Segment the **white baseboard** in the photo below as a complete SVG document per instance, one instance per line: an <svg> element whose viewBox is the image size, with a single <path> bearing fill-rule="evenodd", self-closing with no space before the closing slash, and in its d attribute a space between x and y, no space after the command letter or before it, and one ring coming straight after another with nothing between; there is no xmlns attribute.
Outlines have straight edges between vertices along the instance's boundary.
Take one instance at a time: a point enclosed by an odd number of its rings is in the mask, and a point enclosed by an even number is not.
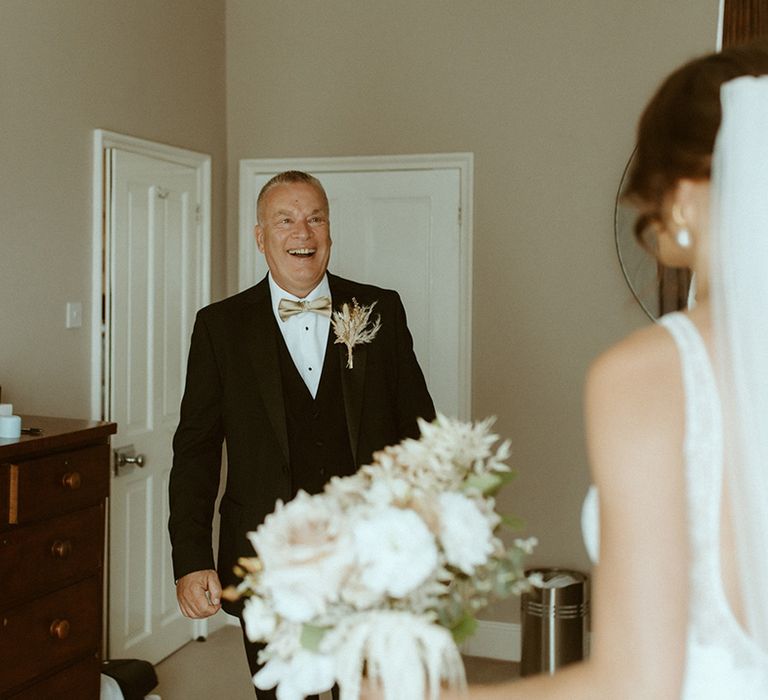
<svg viewBox="0 0 768 700"><path fill-rule="evenodd" d="M479 620L475 634L463 644L461 650L464 655L476 656L508 661L520 662L521 656L521 624Z"/></svg>
<svg viewBox="0 0 768 700"><path fill-rule="evenodd" d="M222 609L222 615L225 621L225 625L240 627L240 622L239 618L230 614L225 612Z"/></svg>
<svg viewBox="0 0 768 700"><path fill-rule="evenodd" d="M193 638L197 639L201 638L205 639L211 634L224 627L233 623L239 627L239 619L221 611L220 613L208 618L193 620Z"/></svg>
<svg viewBox="0 0 768 700"><path fill-rule="evenodd" d="M479 620L475 634L462 645L461 652L466 655L483 657L507 661L519 662L521 658L521 624ZM229 625L240 626L239 619L223 612L224 624Z"/></svg>

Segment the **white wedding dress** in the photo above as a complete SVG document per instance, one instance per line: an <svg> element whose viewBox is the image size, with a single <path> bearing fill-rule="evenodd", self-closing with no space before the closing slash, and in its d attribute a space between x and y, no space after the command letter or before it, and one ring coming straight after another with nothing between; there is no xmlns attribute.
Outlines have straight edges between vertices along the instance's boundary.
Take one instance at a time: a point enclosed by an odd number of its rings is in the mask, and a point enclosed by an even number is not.
<svg viewBox="0 0 768 700"><path fill-rule="evenodd" d="M723 473L723 433L721 405L714 374L705 345L694 324L680 312L662 317L661 323L674 338L680 355L686 406L686 422L684 447L689 528L691 548L690 592L685 674L681 699L686 700L768 700L768 658L736 621L725 595L720 568L720 515ZM599 516L597 491L591 486L582 510L582 528L587 551L596 563L599 550Z"/></svg>

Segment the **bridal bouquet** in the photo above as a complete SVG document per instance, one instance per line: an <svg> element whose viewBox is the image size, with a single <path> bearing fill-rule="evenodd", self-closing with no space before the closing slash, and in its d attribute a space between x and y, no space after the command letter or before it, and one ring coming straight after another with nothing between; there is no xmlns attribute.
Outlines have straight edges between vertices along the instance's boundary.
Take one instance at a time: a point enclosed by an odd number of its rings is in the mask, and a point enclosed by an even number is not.
<svg viewBox="0 0 768 700"><path fill-rule="evenodd" d="M490 433L491 419L472 425L440 416L432 423L420 421L421 439L409 439L375 454L372 462L351 476L332 479L322 493L312 496L300 491L295 499L278 507L250 537L258 557L240 559L242 582L227 593L230 598L245 597L243 614L248 638L267 644L260 656L265 665L253 678L257 688L277 687L278 700L297 700L339 684L342 700L358 700L363 674L382 687L385 700L437 698L441 683L460 688L466 684L457 644L475 630L475 613L492 600L528 589L522 563L536 541L516 539L506 548L496 533L506 520L495 512L494 493L511 478L508 441L493 449L498 437Z"/></svg>

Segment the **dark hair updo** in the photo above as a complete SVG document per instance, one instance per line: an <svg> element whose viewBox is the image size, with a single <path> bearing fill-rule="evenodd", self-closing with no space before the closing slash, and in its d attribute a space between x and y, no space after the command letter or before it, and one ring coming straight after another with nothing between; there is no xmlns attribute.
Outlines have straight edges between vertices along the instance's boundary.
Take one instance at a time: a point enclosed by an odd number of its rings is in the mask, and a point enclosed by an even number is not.
<svg viewBox="0 0 768 700"><path fill-rule="evenodd" d="M636 225L636 234L641 241L643 232L651 225L663 225L664 218L662 214L665 199L672 191L680 179L709 179L715 139L721 120L720 88L723 83L741 76L756 76L768 74L768 42L762 42L731 48L693 60L676 70L664 81L643 112L637 130L637 147L623 196L638 208L640 216Z"/></svg>

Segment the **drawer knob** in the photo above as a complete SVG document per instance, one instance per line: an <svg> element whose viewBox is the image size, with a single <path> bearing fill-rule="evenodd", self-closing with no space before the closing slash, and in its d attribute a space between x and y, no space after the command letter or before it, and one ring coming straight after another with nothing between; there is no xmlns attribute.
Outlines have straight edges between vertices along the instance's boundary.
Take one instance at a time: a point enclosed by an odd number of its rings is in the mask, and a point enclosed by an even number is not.
<svg viewBox="0 0 768 700"><path fill-rule="evenodd" d="M72 553L72 544L70 540L56 540L51 547L51 553L56 558L65 559Z"/></svg>
<svg viewBox="0 0 768 700"><path fill-rule="evenodd" d="M62 483L65 488L72 490L76 490L80 488L81 484L81 476L79 472L68 472L63 475L62 479Z"/></svg>
<svg viewBox="0 0 768 700"><path fill-rule="evenodd" d="M61 641L69 637L70 631L70 624L68 620L64 619L56 619L51 624L49 630L50 636Z"/></svg>

